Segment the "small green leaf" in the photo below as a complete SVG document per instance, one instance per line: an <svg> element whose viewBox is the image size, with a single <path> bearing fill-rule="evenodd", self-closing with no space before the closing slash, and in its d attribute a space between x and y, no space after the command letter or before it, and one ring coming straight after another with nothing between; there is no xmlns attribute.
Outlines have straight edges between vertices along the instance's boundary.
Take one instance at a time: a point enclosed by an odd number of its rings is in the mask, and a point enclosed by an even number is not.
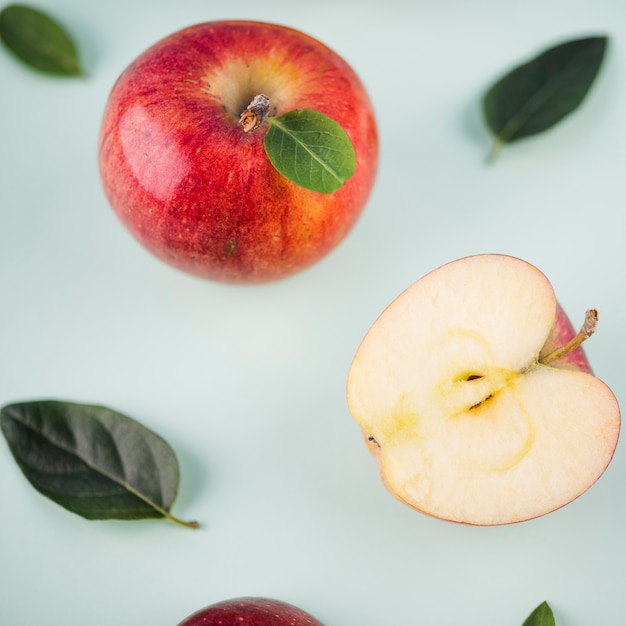
<svg viewBox="0 0 626 626"><path fill-rule="evenodd" d="M496 148L513 141L539 133L551 127L575 110L585 98L601 66L607 45L607 37L600 36L574 40L552 47L530 61L512 70L490 88L483 99L483 111L488 126L496 138Z"/></svg>
<svg viewBox="0 0 626 626"><path fill-rule="evenodd" d="M265 150L271 162L278 171L293 182L307 189L324 193L332 193L341 187L348 178L352 176L356 168L356 154L350 138L341 126L331 118L319 112L302 108L279 116L267 118L270 126L264 138Z"/></svg>
<svg viewBox="0 0 626 626"><path fill-rule="evenodd" d="M522 626L555 626L555 620L551 609L547 602L544 602L537 606L524 622Z"/></svg>
<svg viewBox="0 0 626 626"><path fill-rule="evenodd" d="M13 4L5 7L0 13L0 38L7 48L25 63L34 68L47 73L61 75L81 75L81 70L77 50L72 38L62 26L48 15L39 10L20 4Z"/></svg>
<svg viewBox="0 0 626 626"><path fill-rule="evenodd" d="M131 418L104 407L56 401L34 401L7 405L0 411L0 425L14 458L31 485L41 493L67 509L87 519L122 519L127 520L162 518L190 527L197 527L197 522L184 522L172 516L169 512L176 496L179 482L179 472L177 460L170 446L161 438Z"/></svg>

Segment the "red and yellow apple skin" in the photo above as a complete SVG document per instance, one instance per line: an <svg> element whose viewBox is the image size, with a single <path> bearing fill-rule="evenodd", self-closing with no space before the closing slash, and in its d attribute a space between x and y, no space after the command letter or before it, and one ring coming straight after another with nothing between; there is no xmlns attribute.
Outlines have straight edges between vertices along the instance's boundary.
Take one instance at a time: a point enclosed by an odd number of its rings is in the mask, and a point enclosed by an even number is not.
<svg viewBox="0 0 626 626"><path fill-rule="evenodd" d="M99 166L103 187L110 204L126 227L150 252L176 268L204 278L233 283L262 283L289 276L319 261L345 238L364 208L373 186L378 164L378 138L374 112L363 84L348 64L324 44L296 30L277 25L247 21L223 21L194 25L173 34L150 47L125 69L113 87L104 110L99 143ZM354 145L357 162L355 174L337 191L329 195L307 190L286 179L272 166L264 150L263 139L268 124L246 134L238 123L240 116L255 95L262 93L270 98L270 116L277 116L295 109L314 109L332 118L344 128Z"/></svg>
<svg viewBox="0 0 626 626"><path fill-rule="evenodd" d="M301 609L288 603L272 599L253 597L243 597L216 603L200 610L187 617L177 626L322 626L324 625L312 616Z"/></svg>

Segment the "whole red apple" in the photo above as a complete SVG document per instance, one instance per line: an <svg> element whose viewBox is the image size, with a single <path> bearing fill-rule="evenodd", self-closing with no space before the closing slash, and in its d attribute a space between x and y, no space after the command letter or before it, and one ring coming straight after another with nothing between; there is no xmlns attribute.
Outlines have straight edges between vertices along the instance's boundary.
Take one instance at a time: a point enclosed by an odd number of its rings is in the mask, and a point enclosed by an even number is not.
<svg viewBox="0 0 626 626"><path fill-rule="evenodd" d="M373 185L378 163L378 137L373 109L362 83L347 62L319 41L289 27L250 21L223 21L197 24L170 35L144 52L124 70L112 89L104 111L99 144L99 166L103 186L109 202L128 229L148 250L169 264L197 276L233 283L260 283L286 277L320 260L343 240L363 210ZM297 109L313 109L331 118L345 130L356 152L355 173L333 194L308 190L285 178L271 164L262 145L267 125L247 133L238 121L249 104L260 93L269 97L269 116L278 116Z"/></svg>
<svg viewBox="0 0 626 626"><path fill-rule="evenodd" d="M290 604L278 600L252 597L244 597L220 602L209 606L194 613L181 622L178 626L323 626L318 620L302 610Z"/></svg>

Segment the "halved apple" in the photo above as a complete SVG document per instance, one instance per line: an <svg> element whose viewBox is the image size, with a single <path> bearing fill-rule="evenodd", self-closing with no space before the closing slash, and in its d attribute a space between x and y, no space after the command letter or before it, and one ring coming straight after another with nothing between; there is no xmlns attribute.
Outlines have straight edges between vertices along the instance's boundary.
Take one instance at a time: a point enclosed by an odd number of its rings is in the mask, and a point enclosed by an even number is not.
<svg viewBox="0 0 626 626"><path fill-rule="evenodd" d="M348 406L379 465L384 485L402 501L420 511L442 519L477 525L505 524L535 518L563 506L585 492L604 472L614 453L620 429L620 410L612 391L593 374L579 344L594 331L597 313L589 311L581 332L576 335L558 303L550 282L537 268L515 257L491 254L464 258L441 267L415 282L384 311L366 335L353 360L347 383Z"/></svg>

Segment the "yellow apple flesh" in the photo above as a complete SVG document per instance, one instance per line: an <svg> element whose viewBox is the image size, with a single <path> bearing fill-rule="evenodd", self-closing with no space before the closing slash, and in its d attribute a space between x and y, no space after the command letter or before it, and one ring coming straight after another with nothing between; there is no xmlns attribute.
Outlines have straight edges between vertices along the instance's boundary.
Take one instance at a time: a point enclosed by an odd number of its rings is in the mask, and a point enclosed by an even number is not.
<svg viewBox="0 0 626 626"><path fill-rule="evenodd" d="M552 352L556 338L561 338L564 316L557 303L551 284L537 268L516 258L500 255L477 255L445 265L418 280L385 310L365 337L354 358L348 378L347 391L349 409L365 435L387 488L398 498L418 510L439 518L468 524L489 525L511 523L534 518L561 507L585 492L606 469L616 447L620 425L619 405L609 387L592 375L580 348L551 362L545 346Z"/></svg>

